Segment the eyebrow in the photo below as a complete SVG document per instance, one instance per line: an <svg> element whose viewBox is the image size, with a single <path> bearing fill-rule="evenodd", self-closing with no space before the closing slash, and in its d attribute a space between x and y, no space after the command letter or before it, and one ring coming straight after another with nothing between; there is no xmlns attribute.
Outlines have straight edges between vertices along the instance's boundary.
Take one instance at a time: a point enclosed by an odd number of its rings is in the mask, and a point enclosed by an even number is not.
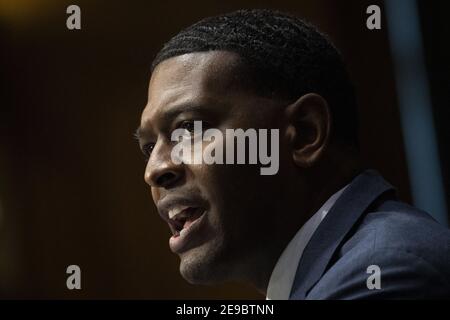
<svg viewBox="0 0 450 320"><path fill-rule="evenodd" d="M161 116L163 122L168 122L179 114L187 112L201 112L199 111L213 113L213 111L206 106L211 103L205 104L181 103L183 104L176 105L163 113ZM140 126L135 130L134 136L136 140L141 141L146 134L149 130Z"/></svg>

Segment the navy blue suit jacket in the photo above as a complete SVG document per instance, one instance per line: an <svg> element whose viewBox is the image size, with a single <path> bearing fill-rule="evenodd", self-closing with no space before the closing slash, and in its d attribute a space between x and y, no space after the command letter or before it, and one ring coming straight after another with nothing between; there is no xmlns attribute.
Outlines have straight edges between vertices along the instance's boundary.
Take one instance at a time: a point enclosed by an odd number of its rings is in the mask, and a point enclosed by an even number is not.
<svg viewBox="0 0 450 320"><path fill-rule="evenodd" d="M397 200L394 188L373 170L367 170L355 178L346 189L319 226L304 251L298 266L291 292L290 299L399 299L450 298L450 230L439 224L428 214ZM370 279L371 286L367 285L368 279L375 271L367 270L372 264L379 267L380 289L373 288L374 280Z"/></svg>

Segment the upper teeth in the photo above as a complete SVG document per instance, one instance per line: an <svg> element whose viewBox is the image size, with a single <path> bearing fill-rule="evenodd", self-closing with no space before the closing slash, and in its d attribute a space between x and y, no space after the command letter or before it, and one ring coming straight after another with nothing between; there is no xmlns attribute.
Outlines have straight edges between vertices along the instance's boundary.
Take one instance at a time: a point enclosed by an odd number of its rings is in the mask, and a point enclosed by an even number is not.
<svg viewBox="0 0 450 320"><path fill-rule="evenodd" d="M169 219L173 219L174 217L178 215L183 211L189 208L189 206L177 206L168 211L168 213Z"/></svg>

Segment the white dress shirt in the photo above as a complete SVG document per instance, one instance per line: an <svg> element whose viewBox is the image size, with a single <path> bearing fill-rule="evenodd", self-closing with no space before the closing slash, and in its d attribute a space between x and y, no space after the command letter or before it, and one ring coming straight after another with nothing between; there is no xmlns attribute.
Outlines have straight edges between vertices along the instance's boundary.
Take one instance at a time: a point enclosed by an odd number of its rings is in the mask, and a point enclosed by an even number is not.
<svg viewBox="0 0 450 320"><path fill-rule="evenodd" d="M278 260L271 275L268 286L266 298L268 300L285 300L289 299L290 294L296 273L298 265L304 250L309 241L323 219L347 186L345 186L329 198L322 206L300 229L289 243Z"/></svg>

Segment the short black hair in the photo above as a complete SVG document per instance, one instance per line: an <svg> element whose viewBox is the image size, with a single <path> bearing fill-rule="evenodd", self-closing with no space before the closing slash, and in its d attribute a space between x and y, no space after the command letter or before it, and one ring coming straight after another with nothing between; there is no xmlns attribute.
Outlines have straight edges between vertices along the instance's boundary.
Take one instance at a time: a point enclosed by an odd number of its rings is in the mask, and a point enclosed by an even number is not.
<svg viewBox="0 0 450 320"><path fill-rule="evenodd" d="M152 72L159 63L169 58L189 53L222 50L237 53L249 71L249 75L258 93L295 101L306 93L314 92L322 96L329 104L333 120L333 137L340 141L358 147L357 107L354 91L341 55L328 38L313 26L295 16L277 11L262 9L240 10L226 14L206 18L181 31L167 42L157 55L152 64Z"/></svg>

